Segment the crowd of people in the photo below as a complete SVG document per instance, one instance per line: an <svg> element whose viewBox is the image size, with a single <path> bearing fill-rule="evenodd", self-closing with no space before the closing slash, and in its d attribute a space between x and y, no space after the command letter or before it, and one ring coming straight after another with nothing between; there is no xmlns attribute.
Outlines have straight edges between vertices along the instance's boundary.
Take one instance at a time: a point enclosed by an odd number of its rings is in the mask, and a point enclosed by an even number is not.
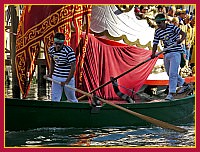
<svg viewBox="0 0 200 152"><path fill-rule="evenodd" d="M196 30L195 25L195 10L194 8L190 13L188 9L181 8L180 6L174 6L176 5L170 6L171 5L166 6L160 5L156 6L146 5L140 5L136 6L135 7L135 14L138 20L139 19L151 19L151 24L155 25L153 27L157 28L157 26L155 20L155 16L160 13L164 14L166 19L166 23L173 24L179 27L182 31L186 33L186 38L182 43L182 47L184 51L184 57L186 62L185 66L186 68L191 67L189 68L194 69L195 63L195 34Z"/></svg>

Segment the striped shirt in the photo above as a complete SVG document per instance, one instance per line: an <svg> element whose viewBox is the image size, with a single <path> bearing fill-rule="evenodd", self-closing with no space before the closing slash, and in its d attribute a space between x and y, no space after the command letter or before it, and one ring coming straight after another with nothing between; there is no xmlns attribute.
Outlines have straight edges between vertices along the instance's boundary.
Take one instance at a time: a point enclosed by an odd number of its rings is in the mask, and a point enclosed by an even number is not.
<svg viewBox="0 0 200 152"><path fill-rule="evenodd" d="M180 39L180 33L181 29L178 27L172 24L166 24L166 28L164 29L159 28L155 30L154 41L153 39L153 44L158 44L160 39L161 40L162 40L164 44L164 48L170 47L169 46L174 44L177 40L178 39ZM181 44L178 44L178 45L171 47L170 50L167 51L169 52L183 51L183 50L181 46Z"/></svg>
<svg viewBox="0 0 200 152"><path fill-rule="evenodd" d="M52 59L53 59L55 63L54 68L53 75L58 77L67 78L71 69L71 63L76 61L75 53L74 52L72 48L68 46L63 46L63 48L59 51L55 51L55 47L53 46L51 46L48 51L48 53Z"/></svg>

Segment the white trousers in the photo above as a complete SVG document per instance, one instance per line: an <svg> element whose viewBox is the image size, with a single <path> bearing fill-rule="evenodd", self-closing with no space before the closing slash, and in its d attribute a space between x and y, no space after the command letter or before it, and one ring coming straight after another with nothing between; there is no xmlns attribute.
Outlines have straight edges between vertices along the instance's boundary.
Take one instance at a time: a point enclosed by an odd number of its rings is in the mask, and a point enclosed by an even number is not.
<svg viewBox="0 0 200 152"><path fill-rule="evenodd" d="M66 94L67 100L68 100L72 102L78 102L78 101L75 95L75 91L66 87L67 86L62 86L59 84L55 82L52 82L52 94L51 92L52 97L52 101L59 102L60 102L62 95L63 89L64 87L65 96ZM66 81L66 78L63 78L57 77L53 75L52 78L52 79L57 81L62 82ZM74 88L75 88L75 80L76 79L72 78L68 85Z"/></svg>
<svg viewBox="0 0 200 152"><path fill-rule="evenodd" d="M176 89L177 85L180 86L182 86L184 83L184 79L182 79L182 77L178 74L180 73L178 73L181 60L181 56L180 52L171 52L164 55L164 63L165 69L169 77L169 93L176 93Z"/></svg>

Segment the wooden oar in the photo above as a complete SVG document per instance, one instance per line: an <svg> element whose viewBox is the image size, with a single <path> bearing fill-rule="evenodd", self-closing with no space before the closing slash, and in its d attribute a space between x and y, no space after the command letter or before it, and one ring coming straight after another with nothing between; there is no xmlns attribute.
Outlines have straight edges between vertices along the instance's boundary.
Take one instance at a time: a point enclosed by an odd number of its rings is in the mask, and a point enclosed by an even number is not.
<svg viewBox="0 0 200 152"><path fill-rule="evenodd" d="M139 67L145 63L151 60L152 58L151 57L149 58L144 61L140 63L134 67L128 70L121 74L116 77L113 78L113 80L116 80L130 72ZM103 84L97 88L91 91L90 93L92 93L98 90L107 85L111 83L112 81L111 80ZM156 55L157 56L158 56L163 53L170 48L178 44L176 43L174 43L174 44L168 47L169 48L164 48L163 51L158 52ZM78 100L84 99L83 98L87 95L84 95L80 97L79 96Z"/></svg>
<svg viewBox="0 0 200 152"><path fill-rule="evenodd" d="M159 126L163 128L169 129L179 132L184 133L182 132L187 132L187 130L173 125L156 119L139 113L135 112L120 106L112 103L108 101L98 97L97 96L98 100L102 101L102 102L112 106L123 111L124 111L137 117L153 124L157 126ZM89 93L88 93L76 88L74 88L68 85L64 85L68 88L78 92L87 96L91 98L93 97L93 95ZM61 84L61 82L59 82L48 77L43 77L50 81L57 82L55 83Z"/></svg>

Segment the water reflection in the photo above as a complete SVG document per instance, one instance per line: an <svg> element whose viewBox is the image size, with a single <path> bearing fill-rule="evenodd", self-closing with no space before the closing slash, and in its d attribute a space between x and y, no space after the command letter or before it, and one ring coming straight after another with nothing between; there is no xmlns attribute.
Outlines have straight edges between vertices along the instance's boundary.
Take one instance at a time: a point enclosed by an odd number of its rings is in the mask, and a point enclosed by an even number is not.
<svg viewBox="0 0 200 152"><path fill-rule="evenodd" d="M36 82L31 84L29 92L27 96L27 99L38 100L51 100L51 84L48 82L47 82L45 87L39 86L38 88L38 84ZM12 82L9 83L9 85L6 81L5 86L5 97L8 98L13 98L12 86Z"/></svg>
<svg viewBox="0 0 200 152"><path fill-rule="evenodd" d="M123 127L101 128L90 128L86 129L82 128L40 128L26 131L22 131L14 132L14 131L6 133L6 147L18 146L23 147L114 147L118 146L129 147L188 147L195 147L194 138L195 135L194 132L193 123L188 126L180 126L189 131L186 133L180 133L168 130L163 129L159 127L143 128L137 127L139 128L133 127Z"/></svg>

